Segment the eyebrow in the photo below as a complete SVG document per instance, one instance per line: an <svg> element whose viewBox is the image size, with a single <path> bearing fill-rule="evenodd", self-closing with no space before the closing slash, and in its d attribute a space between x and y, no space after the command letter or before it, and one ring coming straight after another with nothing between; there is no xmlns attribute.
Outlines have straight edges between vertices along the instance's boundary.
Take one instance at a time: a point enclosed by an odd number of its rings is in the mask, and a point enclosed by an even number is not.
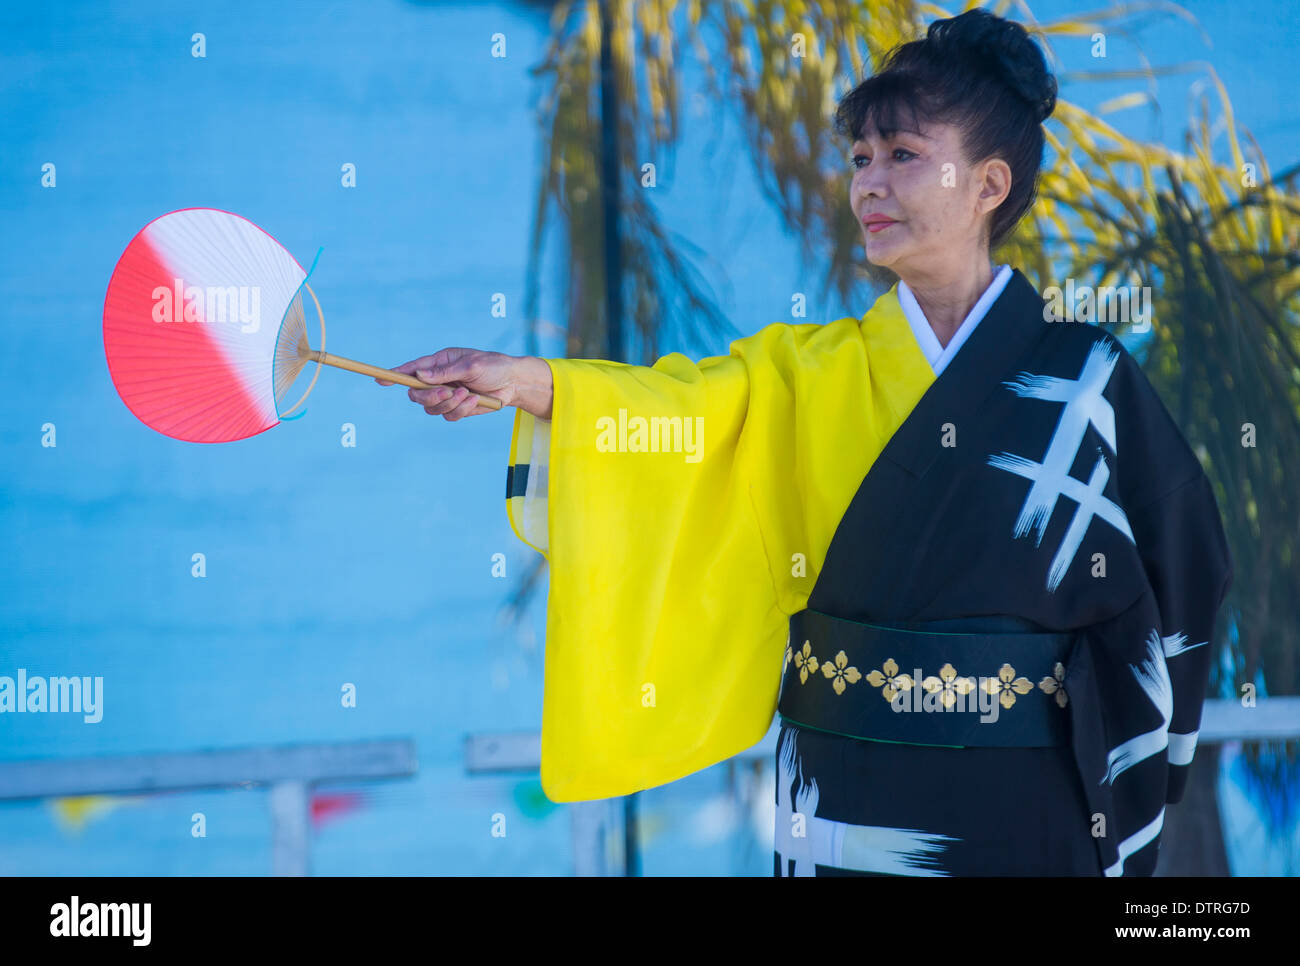
<svg viewBox="0 0 1300 966"><path fill-rule="evenodd" d="M894 140L900 134L907 136L915 137L932 142L934 138L916 131L908 131L900 130L892 133L882 140ZM853 145L866 144L865 138L858 138L854 140Z"/></svg>

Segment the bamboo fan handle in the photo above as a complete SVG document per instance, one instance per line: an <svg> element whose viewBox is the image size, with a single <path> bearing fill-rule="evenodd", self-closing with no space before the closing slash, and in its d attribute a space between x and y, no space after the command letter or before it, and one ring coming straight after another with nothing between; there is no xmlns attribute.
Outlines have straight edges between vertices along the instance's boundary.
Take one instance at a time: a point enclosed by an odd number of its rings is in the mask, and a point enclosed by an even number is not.
<svg viewBox="0 0 1300 966"><path fill-rule="evenodd" d="M412 388L421 389L433 388L433 386L409 375L312 349L309 354L310 358L321 363L350 371L393 382ZM492 410L499 410L503 407L501 401L494 397L477 392L478 404Z"/></svg>

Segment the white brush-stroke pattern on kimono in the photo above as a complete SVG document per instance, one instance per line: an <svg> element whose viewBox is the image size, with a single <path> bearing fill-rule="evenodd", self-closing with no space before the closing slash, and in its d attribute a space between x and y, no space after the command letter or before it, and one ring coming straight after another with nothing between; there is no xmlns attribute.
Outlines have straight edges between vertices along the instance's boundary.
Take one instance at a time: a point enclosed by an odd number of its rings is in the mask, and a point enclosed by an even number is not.
<svg viewBox="0 0 1300 966"><path fill-rule="evenodd" d="M934 856L947 848L946 842L960 841L954 837L917 830L880 826L853 825L815 816L820 794L815 779L803 782L802 765L793 732L787 730L782 738L778 758L777 797L775 838L780 874L785 875L788 861L794 861L792 874L797 877L815 877L817 864L840 869L912 876L947 876ZM805 836L796 837L793 833L795 814L803 816ZM789 802L788 794L797 776L799 784L794 803Z"/></svg>
<svg viewBox="0 0 1300 966"><path fill-rule="evenodd" d="M1024 536L1035 529L1038 547L1060 496L1065 496L1077 503L1075 514L1048 571L1047 589L1054 592L1075 556L1093 517L1101 518L1134 541L1127 517L1118 505L1101 495L1111 474L1104 455L1100 455L1087 484L1069 475L1089 424L1093 425L1110 447L1116 453L1115 417L1111 404L1102 396L1119 356L1119 350L1100 341L1093 345L1077 380L1022 372L1003 384L1021 397L1064 403L1064 408L1041 464L1011 453L990 454L988 464L1029 479L1032 485L1012 531L1016 539Z"/></svg>
<svg viewBox="0 0 1300 966"><path fill-rule="evenodd" d="M1208 642L1186 645L1187 635L1181 632L1165 637L1153 629L1147 640L1147 655L1140 665L1129 665L1147 697L1161 716L1161 726L1121 743L1108 752L1108 768L1100 783L1111 783L1126 770L1168 748L1170 764L1188 764L1192 759L1198 732L1187 734L1169 733L1168 728L1173 714L1173 693L1167 660L1202 646ZM1118 861L1104 871L1107 876L1122 876L1124 861L1131 855L1152 841L1161 832L1165 810L1163 806L1153 820L1120 843Z"/></svg>

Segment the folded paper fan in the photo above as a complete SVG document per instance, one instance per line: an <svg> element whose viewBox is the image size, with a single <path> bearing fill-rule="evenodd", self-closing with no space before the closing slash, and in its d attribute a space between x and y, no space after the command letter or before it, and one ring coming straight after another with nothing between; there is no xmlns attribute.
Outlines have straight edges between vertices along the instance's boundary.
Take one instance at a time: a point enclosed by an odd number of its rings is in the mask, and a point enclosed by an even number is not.
<svg viewBox="0 0 1300 966"><path fill-rule="evenodd" d="M243 217L217 209L193 208L168 213L147 224L127 246L111 277L104 306L103 335L110 375L124 404L146 425L175 439L211 443L244 439L273 427L300 407L313 388L323 363L417 388L428 386L414 377L325 353L323 315L304 268L273 237ZM310 348L303 292L310 296L320 322L320 349ZM289 393L305 365L317 363L306 390L290 404ZM479 393L480 404L499 410L500 401Z"/></svg>

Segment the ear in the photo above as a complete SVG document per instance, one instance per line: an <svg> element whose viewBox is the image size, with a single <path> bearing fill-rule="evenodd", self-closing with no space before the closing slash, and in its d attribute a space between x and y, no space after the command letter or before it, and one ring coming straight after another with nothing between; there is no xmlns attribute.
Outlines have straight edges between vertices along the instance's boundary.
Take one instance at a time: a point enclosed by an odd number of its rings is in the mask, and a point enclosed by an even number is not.
<svg viewBox="0 0 1300 966"><path fill-rule="evenodd" d="M976 172L979 185L979 193L977 199L977 211L981 214L993 213L1009 195L1012 179L1009 165L1000 158L994 157L985 161Z"/></svg>

